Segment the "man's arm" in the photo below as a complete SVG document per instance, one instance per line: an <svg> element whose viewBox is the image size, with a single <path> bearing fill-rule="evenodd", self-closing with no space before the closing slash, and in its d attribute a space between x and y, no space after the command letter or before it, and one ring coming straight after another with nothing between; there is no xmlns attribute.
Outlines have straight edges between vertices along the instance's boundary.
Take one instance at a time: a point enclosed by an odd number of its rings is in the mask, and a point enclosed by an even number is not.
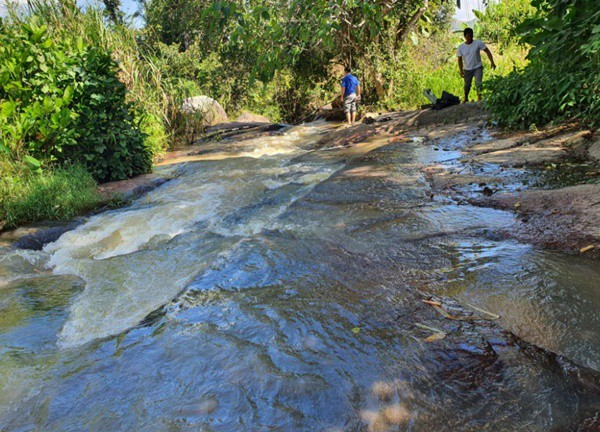
<svg viewBox="0 0 600 432"><path fill-rule="evenodd" d="M488 57L490 61L492 69L494 69L496 68L496 64L495 63L491 52L487 46L484 50L484 51Z"/></svg>
<svg viewBox="0 0 600 432"><path fill-rule="evenodd" d="M356 90L357 98L360 99L361 97L361 88L359 83L356 88Z"/></svg>
<svg viewBox="0 0 600 432"><path fill-rule="evenodd" d="M461 56L459 56L458 59L458 63L459 73L461 77L464 77L463 62L463 60Z"/></svg>
<svg viewBox="0 0 600 432"><path fill-rule="evenodd" d="M343 101L345 94L345 88L343 84L341 86L341 97Z"/></svg>

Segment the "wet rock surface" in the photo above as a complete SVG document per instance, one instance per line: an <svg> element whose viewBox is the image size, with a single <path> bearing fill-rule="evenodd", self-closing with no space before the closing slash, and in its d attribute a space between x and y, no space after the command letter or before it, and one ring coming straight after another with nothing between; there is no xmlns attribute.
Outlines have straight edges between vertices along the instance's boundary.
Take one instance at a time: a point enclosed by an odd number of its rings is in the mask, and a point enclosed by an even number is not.
<svg viewBox="0 0 600 432"><path fill-rule="evenodd" d="M157 174L146 174L131 179L101 184L98 189L103 196L108 199L118 197L127 200L137 197L147 192L160 186L169 180Z"/></svg>
<svg viewBox="0 0 600 432"><path fill-rule="evenodd" d="M45 244L55 241L64 233L76 228L83 222L83 217L77 220L65 222L48 222L30 225L5 232L0 234L0 246L8 247L12 247L29 250L41 250Z"/></svg>
<svg viewBox="0 0 600 432"><path fill-rule="evenodd" d="M596 184L571 187L561 199L544 195L564 188L553 183L564 168L582 169L581 160L571 168L569 140L557 144L562 158L523 164L522 154L515 153L515 164L474 160L478 156L543 141L575 131L549 135L519 134L519 142L487 128L478 106L453 107L441 124L422 112L384 114L371 124L341 129L323 123L307 136L301 126L285 137L291 145L274 142L276 136L241 135L185 149L176 178L124 210L107 213L48 247L46 258L19 253L0 260L2 275L18 270L29 279L12 281L0 289L0 303L10 314L0 333L0 359L6 370L26 379L11 379L0 399L10 429L26 429L41 425L50 430L94 428L152 430L156 425L211 430L302 430L413 431L599 430L600 382L597 268L591 260L530 246L526 237L513 242L521 216L556 210L570 217L586 213L585 200L598 192ZM45 258L62 274L74 272L86 281L85 291L75 298L46 299L53 286L35 264ZM593 163L573 182L595 180ZM566 231L574 227L559 224L551 229ZM496 138L510 140L491 148ZM69 344L56 354L57 343ZM576 148L589 149L585 139Z"/></svg>
<svg viewBox="0 0 600 432"><path fill-rule="evenodd" d="M586 251L588 256L597 258L600 251L600 184L590 184L550 190L529 190L511 194L501 194L493 197L476 199L472 201L478 205L494 207L514 211L517 217L513 226L507 228L507 233L521 241L529 243L576 253L590 246L594 247Z"/></svg>

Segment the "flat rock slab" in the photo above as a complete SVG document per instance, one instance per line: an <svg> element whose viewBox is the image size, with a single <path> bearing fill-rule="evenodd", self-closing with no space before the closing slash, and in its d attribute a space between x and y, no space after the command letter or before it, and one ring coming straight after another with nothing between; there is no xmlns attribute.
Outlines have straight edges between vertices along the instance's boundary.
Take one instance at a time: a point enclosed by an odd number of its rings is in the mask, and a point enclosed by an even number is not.
<svg viewBox="0 0 600 432"><path fill-rule="evenodd" d="M353 126L346 126L344 125L337 129L324 135L315 145L315 148L328 148L342 146L347 146L362 142L375 135L378 133L377 129L374 125L362 124L357 124Z"/></svg>
<svg viewBox="0 0 600 432"><path fill-rule="evenodd" d="M474 204L515 211L518 215L517 220L513 226L507 228L507 233L521 241L577 253L582 249L591 246L595 247L583 253L596 258L600 257L600 184L589 184L550 190L529 190L514 194L507 194L471 200Z"/></svg>
<svg viewBox="0 0 600 432"><path fill-rule="evenodd" d="M600 139L597 139L590 147L588 151L589 157L594 160L599 161L600 161Z"/></svg>
<svg viewBox="0 0 600 432"><path fill-rule="evenodd" d="M472 123L487 119L488 114L481 103L466 103L449 107L438 111L430 109L402 112L398 118L393 120L395 130L402 130L408 128L416 128L433 125L458 124L467 122Z"/></svg>
<svg viewBox="0 0 600 432"><path fill-rule="evenodd" d="M20 249L41 250L44 245L57 240L63 234L79 226L85 219L79 218L73 221L50 221L33 224L2 233L0 236L0 247L15 247Z"/></svg>
<svg viewBox="0 0 600 432"><path fill-rule="evenodd" d="M473 161L481 164L485 163L498 164L504 166L512 166L537 165L548 162L556 162L564 158L569 150L569 147L580 143L589 136L589 131L574 131L530 144L526 143L521 145L517 142L511 146L511 139L502 140L484 145L475 146L470 149L473 151L482 151L485 149L493 149L497 150L481 154L475 157Z"/></svg>
<svg viewBox="0 0 600 432"><path fill-rule="evenodd" d="M205 135L200 137L198 141L201 142L213 139L213 138L217 137L222 140L235 137L236 140L252 139L262 136L276 134L280 132L281 130L290 127L286 124L280 124L256 122L249 123L237 122L233 122L229 123L223 123L207 129Z"/></svg>
<svg viewBox="0 0 600 432"><path fill-rule="evenodd" d="M528 145L566 133L571 132L578 132L579 128L575 125L563 125L534 132L512 132L508 135L497 132L494 140L482 142L477 142L473 145L465 149L466 152L481 153L486 153L513 148L523 145Z"/></svg>
<svg viewBox="0 0 600 432"><path fill-rule="evenodd" d="M220 123L216 125L210 127L206 129L206 133L209 134L216 132L227 132L237 130L242 130L262 127L272 125L272 123L260 121L261 122L253 121L241 121L237 120L234 122Z"/></svg>
<svg viewBox="0 0 600 432"><path fill-rule="evenodd" d="M167 182L169 180L156 174L146 174L134 178L120 181L106 183L99 186L99 190L103 197L108 199L117 197L121 197L125 199L129 199L154 189Z"/></svg>

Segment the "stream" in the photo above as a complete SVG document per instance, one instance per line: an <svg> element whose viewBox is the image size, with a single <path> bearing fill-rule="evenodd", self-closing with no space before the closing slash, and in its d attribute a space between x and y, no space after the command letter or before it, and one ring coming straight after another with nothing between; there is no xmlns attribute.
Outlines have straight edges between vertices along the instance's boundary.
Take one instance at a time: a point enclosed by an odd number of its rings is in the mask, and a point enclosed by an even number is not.
<svg viewBox="0 0 600 432"><path fill-rule="evenodd" d="M317 122L284 130L280 135L211 143L189 162L158 167L155 171L173 179L123 208L96 214L40 251L0 248L0 431L467 431L575 431L600 412L600 267L596 261L546 250L493 236L493 229L512 223L513 213L471 206L443 196L433 196L422 167L456 160L471 137L490 139L485 130L476 129L449 135L437 142L390 143L383 136L352 147L320 148L314 144L335 125ZM421 300L433 295L461 308L479 308L501 316L497 321L448 321ZM431 333L422 326L443 330L447 338L426 343Z"/></svg>

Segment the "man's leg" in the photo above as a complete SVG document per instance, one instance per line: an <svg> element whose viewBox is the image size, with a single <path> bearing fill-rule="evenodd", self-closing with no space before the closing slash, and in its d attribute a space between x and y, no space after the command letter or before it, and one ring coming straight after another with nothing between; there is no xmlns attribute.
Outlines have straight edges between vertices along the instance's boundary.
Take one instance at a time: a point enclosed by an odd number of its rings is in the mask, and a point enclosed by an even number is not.
<svg viewBox="0 0 600 432"><path fill-rule="evenodd" d="M354 110L352 112L351 116L352 124L354 124L356 119L357 111L356 113L356 108L354 108Z"/></svg>
<svg viewBox="0 0 600 432"><path fill-rule="evenodd" d="M352 124L351 109L351 96L347 96L344 98L343 105L344 111L348 125Z"/></svg>
<svg viewBox="0 0 600 432"><path fill-rule="evenodd" d="M475 80L475 84L478 97L478 101L482 101L482 87L483 71L483 67L476 69L474 73Z"/></svg>
<svg viewBox="0 0 600 432"><path fill-rule="evenodd" d="M474 74L474 70L465 70L464 73L464 96L463 103L469 102L468 101L468 99L471 87Z"/></svg>

